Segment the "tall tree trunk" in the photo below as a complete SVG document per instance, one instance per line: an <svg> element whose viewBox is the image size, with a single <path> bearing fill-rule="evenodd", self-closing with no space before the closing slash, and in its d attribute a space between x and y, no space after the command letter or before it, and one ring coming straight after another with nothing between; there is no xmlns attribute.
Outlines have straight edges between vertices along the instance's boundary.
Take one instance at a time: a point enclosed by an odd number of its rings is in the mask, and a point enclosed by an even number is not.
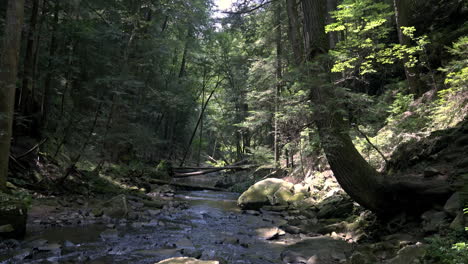
<svg viewBox="0 0 468 264"><path fill-rule="evenodd" d="M41 105L41 115L42 119L41 123L44 128L47 127L48 115L51 104L51 86L52 82L53 70L54 66L53 59L56 53L58 47L57 40L57 32L59 20L59 14L60 8L59 1L55 1L53 20L49 52L48 68L47 73L45 79Z"/></svg>
<svg viewBox="0 0 468 264"><path fill-rule="evenodd" d="M28 116L32 115L34 100L34 81L35 59L34 57L37 44L38 46L37 39L38 18L40 12L41 0L33 0L32 12L28 30L26 51L24 61L24 72L23 77L22 86L20 90L18 102L19 109L23 115Z"/></svg>
<svg viewBox="0 0 468 264"><path fill-rule="evenodd" d="M411 39L407 36L403 34L402 27L410 27L410 21L409 21L411 9L411 1L407 0L394 0L395 15L398 35L400 44L408 47L411 46ZM415 67L409 67L405 64L409 61L407 57L403 59L405 73L408 83L410 92L418 96L422 94L423 90L422 83L419 77L419 73Z"/></svg>
<svg viewBox="0 0 468 264"><path fill-rule="evenodd" d="M327 12L326 23L327 25L333 23L337 21L332 17L332 16L330 12L332 12L336 10L338 5L338 0L327 0ZM329 32L328 35L329 41L329 45L330 49L333 49L336 45L338 42L338 33L336 32Z"/></svg>
<svg viewBox="0 0 468 264"><path fill-rule="evenodd" d="M276 78L275 97L274 128L274 158L275 168L279 165L280 156L279 137L279 121L278 123L280 104L280 99L282 76L282 38L281 15L281 2L277 2L275 10L276 43Z"/></svg>
<svg viewBox="0 0 468 264"><path fill-rule="evenodd" d="M29 135L33 134L34 124L38 122L33 118L34 111L37 107L35 95L35 86L36 64L37 60L36 56L37 54L36 50L38 49L39 33L38 31L39 25L38 19L42 3L42 0L33 0L33 3L27 38L26 51L24 59L23 74L23 80L18 99L18 109L30 122L26 128L26 133Z"/></svg>
<svg viewBox="0 0 468 264"><path fill-rule="evenodd" d="M294 57L294 66L298 66L302 63L303 59L303 42L301 36L301 32L298 19L299 19L299 16L297 0L286 0L287 9L288 17L288 26L289 24L288 34L292 48Z"/></svg>
<svg viewBox="0 0 468 264"><path fill-rule="evenodd" d="M181 64L179 72L179 78L181 78L185 76L186 72L186 65L188 52L190 39L192 34L192 30L190 27L187 32L187 35L183 53L182 58Z"/></svg>
<svg viewBox="0 0 468 264"><path fill-rule="evenodd" d="M8 167L10 148L11 144L12 126L14 113L15 95L18 67L19 53L21 46L21 35L24 13L24 0L8 0L7 11L5 26L5 30L0 57L0 191L5 191L8 172Z"/></svg>

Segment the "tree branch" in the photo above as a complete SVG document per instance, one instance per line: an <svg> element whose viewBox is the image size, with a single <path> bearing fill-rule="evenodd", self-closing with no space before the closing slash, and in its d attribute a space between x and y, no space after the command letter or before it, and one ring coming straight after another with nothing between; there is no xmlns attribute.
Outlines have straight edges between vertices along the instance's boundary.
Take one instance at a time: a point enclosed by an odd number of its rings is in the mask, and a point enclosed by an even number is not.
<svg viewBox="0 0 468 264"><path fill-rule="evenodd" d="M270 1L263 2L260 4L256 6L246 10L236 11L224 11L221 13L233 15L238 15L250 13L255 11L273 2L274 2L274 0L270 0Z"/></svg>

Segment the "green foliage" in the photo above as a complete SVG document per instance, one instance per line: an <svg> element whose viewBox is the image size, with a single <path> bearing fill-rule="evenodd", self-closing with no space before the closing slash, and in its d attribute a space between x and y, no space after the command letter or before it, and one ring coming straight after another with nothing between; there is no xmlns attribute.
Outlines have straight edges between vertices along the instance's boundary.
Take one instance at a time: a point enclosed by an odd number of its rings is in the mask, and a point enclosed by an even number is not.
<svg viewBox="0 0 468 264"><path fill-rule="evenodd" d="M0 210L8 210L17 209L19 205L21 209L23 206L30 207L32 203L32 197L28 192L21 190L17 190L15 191L14 191L10 194L5 193L0 191Z"/></svg>
<svg viewBox="0 0 468 264"><path fill-rule="evenodd" d="M326 26L326 32L336 32L344 35L344 39L339 42L336 48L329 53L334 57L336 62L332 69L332 72L341 72L353 75L355 71L359 72L359 75L363 75L378 72L374 65L377 62L384 63L393 63L387 59L391 54L381 54L385 50L388 52L387 44L383 42L388 36L391 29L387 20L393 13L391 6L383 2L377 2L370 0L345 0L338 8L338 10L331 13L336 22Z"/></svg>
<svg viewBox="0 0 468 264"><path fill-rule="evenodd" d="M449 51L455 58L446 66L440 69L438 69L446 74L445 85L445 89L438 92L438 99L433 104L433 108L432 112L433 118L433 125L434 129L441 129L445 127L452 126L461 121L468 114L468 110L466 107L467 102L468 84L468 37L463 37L454 43L452 48L449 48Z"/></svg>
<svg viewBox="0 0 468 264"><path fill-rule="evenodd" d="M427 260L431 263L450 264L463 264L468 262L468 240L466 234L460 233L453 233L446 237L436 237L428 239L429 245L428 253L425 258Z"/></svg>
<svg viewBox="0 0 468 264"><path fill-rule="evenodd" d="M249 160L256 164L273 164L274 162L274 155L273 151L269 148L264 146L257 146L254 148L249 148Z"/></svg>
<svg viewBox="0 0 468 264"><path fill-rule="evenodd" d="M409 108L414 99L414 95L410 94L406 95L399 91L396 95L394 100L392 104L390 105L389 110L391 114L390 120L393 120L398 116L409 110Z"/></svg>

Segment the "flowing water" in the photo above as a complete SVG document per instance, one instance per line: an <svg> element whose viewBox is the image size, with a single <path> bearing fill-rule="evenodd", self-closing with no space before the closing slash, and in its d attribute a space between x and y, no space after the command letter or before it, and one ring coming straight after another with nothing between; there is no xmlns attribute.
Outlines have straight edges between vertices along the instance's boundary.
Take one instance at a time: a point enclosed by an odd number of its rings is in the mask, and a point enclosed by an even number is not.
<svg viewBox="0 0 468 264"><path fill-rule="evenodd" d="M178 192L175 199L187 201L189 205L186 209L170 211L164 211L148 223L121 223L111 230L104 225L90 225L83 227L53 228L37 233L31 234L21 246L22 250L27 250L28 243L40 243L41 239L47 240L49 244L58 243L63 247L57 250L36 252L29 257L20 261L13 259L14 255L20 254L21 250L11 253L0 255L0 263L88 263L92 264L105 263L154 263L167 258L179 256L185 256L198 257L202 259L214 259L223 260L227 263L247 263L256 264L281 263L280 254L285 246L284 241L270 241L258 236L256 231L260 228L277 226L282 219L274 215L266 215L258 216L242 213L235 204L238 194L207 191Z"/></svg>

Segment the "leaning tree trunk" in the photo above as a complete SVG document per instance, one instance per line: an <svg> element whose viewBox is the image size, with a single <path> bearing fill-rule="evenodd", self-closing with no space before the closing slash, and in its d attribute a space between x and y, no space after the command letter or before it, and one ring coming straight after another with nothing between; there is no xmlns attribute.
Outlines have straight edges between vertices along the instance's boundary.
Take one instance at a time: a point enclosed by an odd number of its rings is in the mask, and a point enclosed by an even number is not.
<svg viewBox="0 0 468 264"><path fill-rule="evenodd" d="M439 179L420 181L410 177L389 177L385 178L373 168L369 164L360 154L355 147L349 135L349 125L341 111L345 107L340 107L340 97L335 89L331 89L320 75L324 70L313 68L328 64L323 55L327 53L329 42L324 30L327 0L303 0L304 24L304 31L307 60L320 66L311 66L306 70L308 77L316 76L310 83L310 91L312 102L316 110L315 121L319 134L322 146L333 173L343 189L356 201L363 206L381 215L391 215L403 211L414 213L444 199L450 191L446 182Z"/></svg>
<svg viewBox="0 0 468 264"><path fill-rule="evenodd" d="M15 94L18 66L18 60L21 43L21 34L24 12L24 0L8 0L7 15L5 23L5 30L0 57L0 191L6 189L6 183L8 172L8 166L12 132L13 115L14 111Z"/></svg>
<svg viewBox="0 0 468 264"><path fill-rule="evenodd" d="M332 92L329 87L325 87L325 82L318 80L311 85L310 89L312 101L317 110L315 118L315 123L318 129L321 143L331 168L337 180L345 191L356 201L363 206L374 211L379 211L382 204L382 198L379 192L380 187L379 180L379 173L369 165L356 149L348 133L349 127L343 116L337 111L331 109L336 109L336 104ZM306 47L306 53L308 61L315 61L319 59L321 54L327 53L329 46L329 40L324 30L325 26L327 0L303 0L304 24L304 32ZM311 76L317 75L316 69L308 69L308 75ZM330 106L334 104L334 108Z"/></svg>

